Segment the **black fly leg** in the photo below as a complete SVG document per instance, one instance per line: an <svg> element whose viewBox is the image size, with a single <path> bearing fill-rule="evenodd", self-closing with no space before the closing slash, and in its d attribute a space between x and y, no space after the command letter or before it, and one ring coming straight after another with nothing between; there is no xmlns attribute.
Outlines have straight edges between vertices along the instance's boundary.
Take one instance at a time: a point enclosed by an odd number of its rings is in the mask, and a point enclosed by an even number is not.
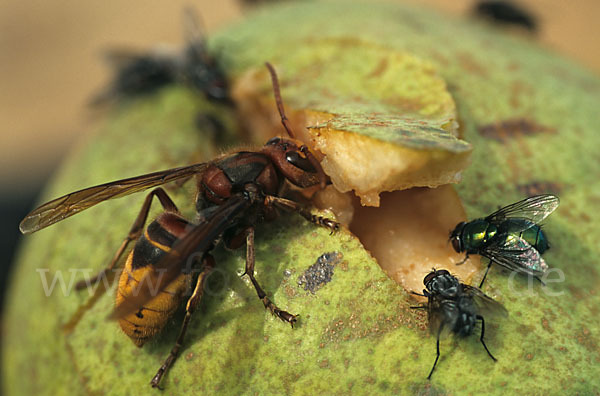
<svg viewBox="0 0 600 396"><path fill-rule="evenodd" d="M139 238L144 228L152 202L152 198L156 196L166 212L179 213L178 208L167 194L164 189L159 187L150 192L146 197L141 209L128 234L113 257L109 265L95 276L89 280L83 280L78 282L75 286L75 290L80 290L85 288L89 285L94 284L107 275L114 267L131 242Z"/></svg>
<svg viewBox="0 0 600 396"><path fill-rule="evenodd" d="M294 211L298 213L308 221L312 223L329 229L332 233L339 230L340 224L330 219L321 216L313 215L308 209L294 201L274 196L267 196L265 200L265 205L272 205L290 211Z"/></svg>
<svg viewBox="0 0 600 396"><path fill-rule="evenodd" d="M245 272L242 276L248 275L252 283L256 290L258 296L261 300L266 308L274 315L281 319L283 321L289 323L293 326L297 319L297 315L293 315L280 309L268 298L266 294L260 286L254 276L255 255L254 248L254 228L250 227L247 231L247 235L246 240L247 248Z"/></svg>
<svg viewBox="0 0 600 396"><path fill-rule="evenodd" d="M414 309L426 309L429 307L426 305L421 305L419 306L412 306L409 308ZM409 292L414 295L420 296L423 297L427 297L429 296L425 294L421 294L417 292L413 291Z"/></svg>
<svg viewBox="0 0 600 396"><path fill-rule="evenodd" d="M480 290L487 276L489 270L493 262L494 261L490 260L486 269L484 276L481 281L479 286Z"/></svg>
<svg viewBox="0 0 600 396"><path fill-rule="evenodd" d="M542 286L546 286L546 283L540 278L536 276L533 277L538 280L541 284Z"/></svg>
<svg viewBox="0 0 600 396"><path fill-rule="evenodd" d="M484 332L485 330L484 319L481 315L477 315L476 318L477 320L481 320L481 331L480 340L486 351L492 360L495 362L498 360L491 354L484 341Z"/></svg>
<svg viewBox="0 0 600 396"><path fill-rule="evenodd" d="M454 264L456 265L461 265L465 263L469 258L469 253L466 254L464 259L457 263Z"/></svg>
<svg viewBox="0 0 600 396"><path fill-rule="evenodd" d="M207 275L211 272L215 265L214 259L211 255L207 254L204 259L204 266L202 271L198 276L194 290L187 302L186 307L186 312L179 335L174 346L169 355L152 380L150 384L155 388L160 388L159 384L162 378L171 366L175 360L183 343L183 340L192 315L201 300Z"/></svg>
<svg viewBox="0 0 600 396"><path fill-rule="evenodd" d="M437 355L433 366L427 378L429 380L430 380L438 361L440 356L440 337L443 327L443 325L440 325L437 335Z"/></svg>

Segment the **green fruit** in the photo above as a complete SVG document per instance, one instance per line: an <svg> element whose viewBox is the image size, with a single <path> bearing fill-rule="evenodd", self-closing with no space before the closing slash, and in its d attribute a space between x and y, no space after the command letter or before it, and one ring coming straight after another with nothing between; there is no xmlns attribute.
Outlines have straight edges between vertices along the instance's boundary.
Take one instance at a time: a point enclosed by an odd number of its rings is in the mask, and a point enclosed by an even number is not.
<svg viewBox="0 0 600 396"><path fill-rule="evenodd" d="M388 50L426 63L447 85L452 100L420 101L411 118L421 115L427 127L437 122L438 138L444 129L454 143L440 148L440 168L459 157L455 173L465 166L462 147L472 146L471 166L462 172L463 180L456 188L470 218L483 216L536 190L557 192L562 204L544 225L552 248L544 255L549 265L564 272L564 282L549 283L546 289L517 276L513 283L499 267L491 269L484 291L502 302L510 314L485 341L499 362L492 363L476 337L442 341L442 356L430 383L426 378L435 357L435 338L429 335L426 316L409 309L415 302L404 289L391 281L352 235L345 231L332 236L291 214L257 228L257 278L279 306L301 315L298 328L291 329L266 312L251 286L237 275L243 267L244 250L215 252L219 270L190 325L183 351L162 384L168 394L513 394L594 394L600 386L596 371L600 362L598 306L600 235L596 222L600 197L599 133L600 79L576 65L517 38L505 36L482 25L400 5L313 2L269 8L217 36L215 42L227 56L229 73L238 81L250 70L260 70L264 61L273 61L282 79L284 101L292 113L304 110L351 114L365 121L364 113L395 113L393 108L376 109L380 86L365 86L362 78L347 78L348 93L359 87L370 100L364 110L354 102L349 110L346 101L330 105L317 94L318 106L306 94L330 86L319 78L319 69L333 70L315 63L315 75L306 75L312 47L318 48L313 60L339 61L338 70L361 72L361 56L371 63L373 56L355 48L376 48L374 57ZM148 384L176 339L182 315L176 315L164 333L140 350L107 317L114 304L113 289L92 302L86 292L64 296L58 285L48 298L41 283L42 276L50 282L59 270L67 283L83 276L69 271L80 268L100 268L107 263L139 210L143 193L101 205L26 238L16 266L3 319L4 394L147 394L152 391ZM211 158L217 150L193 125L195 110L209 106L182 89L172 88L154 97L123 105L94 136L71 155L44 198L49 198L98 183ZM313 294L298 286L298 280L323 252L343 253L330 281ZM174 200L191 216L193 182L173 193ZM426 113L423 103L454 103L458 117L451 117L454 110ZM432 141L418 139L427 129L415 129L411 142L428 154ZM460 124L458 130L430 115L443 113ZM367 137L374 140L382 130L371 125ZM267 97L268 80L256 95L257 100ZM347 64L352 56L342 52L354 50L355 63ZM330 82L339 93L342 81ZM222 111L223 120L234 119ZM330 130L347 128L348 123Z"/></svg>

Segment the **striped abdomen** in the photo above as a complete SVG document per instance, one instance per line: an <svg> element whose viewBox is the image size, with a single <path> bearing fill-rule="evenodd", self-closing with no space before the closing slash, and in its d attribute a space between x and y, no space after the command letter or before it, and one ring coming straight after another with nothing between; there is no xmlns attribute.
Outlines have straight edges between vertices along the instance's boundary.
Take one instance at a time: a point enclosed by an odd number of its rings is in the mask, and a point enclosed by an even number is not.
<svg viewBox="0 0 600 396"><path fill-rule="evenodd" d="M177 238L185 234L186 227L189 223L175 214L169 213L164 213L152 222L137 241L134 248L127 258L124 270L120 276L116 299L117 306L133 294L140 287L140 282L146 273L153 270L153 266L169 251ZM187 291L190 284L192 275L183 273L161 290L156 290L156 296L146 304L137 312L120 319L119 323L122 329L132 340L139 348L150 338L162 330L170 317L179 307L183 294ZM157 286L149 284L142 286L151 288Z"/></svg>
<svg viewBox="0 0 600 396"><path fill-rule="evenodd" d="M545 234L542 230L540 226L528 220L522 219L511 219L503 222L499 228L503 230L518 236L526 241L541 254L542 254L550 248ZM527 228L523 231L515 232L511 232L511 229L520 229Z"/></svg>

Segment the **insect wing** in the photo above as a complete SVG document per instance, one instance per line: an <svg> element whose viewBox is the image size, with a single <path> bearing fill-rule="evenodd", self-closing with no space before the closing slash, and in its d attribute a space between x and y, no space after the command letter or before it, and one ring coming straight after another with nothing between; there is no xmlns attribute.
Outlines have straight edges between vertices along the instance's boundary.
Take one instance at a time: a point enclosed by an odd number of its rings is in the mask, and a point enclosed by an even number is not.
<svg viewBox="0 0 600 396"><path fill-rule="evenodd" d="M175 168L103 184L77 191L45 203L28 214L21 222L19 228L24 235L37 231L71 216L106 200L118 198L177 180L188 177L201 172L207 167L205 163L183 167Z"/></svg>
<svg viewBox="0 0 600 396"><path fill-rule="evenodd" d="M229 85L227 78L220 65L219 56L209 49L206 42L200 18L193 8L189 7L184 10L183 24L186 46L180 72L180 77L187 84L205 95L208 99L227 104L233 104L229 95Z"/></svg>
<svg viewBox="0 0 600 396"><path fill-rule="evenodd" d="M183 14L183 34L186 42L185 55L185 64L181 65L183 74L183 78L193 85L195 84L198 78L197 73L201 74L206 79L215 66L215 62L208 52L201 21L199 16L193 7L185 7ZM195 88L202 88L198 86Z"/></svg>
<svg viewBox="0 0 600 396"><path fill-rule="evenodd" d="M559 198L551 194L544 194L530 197L512 204L504 207L486 217L484 220L497 224L502 222L510 218L516 218L529 220L533 224L538 224L542 221L558 207L559 203ZM529 228L531 224L523 221L525 229ZM514 232L523 231L523 229L518 230L511 230Z"/></svg>
<svg viewBox="0 0 600 396"><path fill-rule="evenodd" d="M451 331L458 319L458 307L454 301L444 299L437 295L429 296L428 307L428 317L430 334L437 336L439 334L441 339L445 338Z"/></svg>
<svg viewBox="0 0 600 396"><path fill-rule="evenodd" d="M162 258L140 281L136 295L126 300L116 307L110 316L111 319L119 319L127 316L137 311L156 296L159 291L164 289L183 272L191 273L191 265L195 263L194 254L198 254L197 258L202 258L206 253L220 237L223 232L240 216L249 205L249 201L241 196L234 196L218 208L208 220L192 227L186 235L175 243L167 255Z"/></svg>
<svg viewBox="0 0 600 396"><path fill-rule="evenodd" d="M142 58L149 57L150 55L144 53L130 48L126 48L111 48L104 51L102 55L106 63L113 69L118 70L128 66Z"/></svg>
<svg viewBox="0 0 600 396"><path fill-rule="evenodd" d="M464 284L462 284L462 291L471 297L477 307L479 313L486 317L491 316L500 316L504 317L508 316L508 311L504 307L504 306L485 294L479 289L476 287Z"/></svg>
<svg viewBox="0 0 600 396"><path fill-rule="evenodd" d="M538 277L543 275L548 268L547 264L536 249L523 239L513 234L505 234L498 237L499 242L491 244L481 251L480 254L500 265L512 270L526 273Z"/></svg>
<svg viewBox="0 0 600 396"><path fill-rule="evenodd" d="M170 253L156 264L154 268L171 268L174 263L186 259L195 252L199 251L204 252L210 248L226 229L230 227L244 212L251 203L241 195L237 195L230 198L223 204L219 206L206 222L194 227L186 236L178 240L174 245ZM191 270L191 268L186 268L186 270Z"/></svg>
<svg viewBox="0 0 600 396"><path fill-rule="evenodd" d="M201 21L197 13L193 7L188 6L184 8L183 15L183 31L184 37L188 45L200 48L204 50L205 43L203 30Z"/></svg>

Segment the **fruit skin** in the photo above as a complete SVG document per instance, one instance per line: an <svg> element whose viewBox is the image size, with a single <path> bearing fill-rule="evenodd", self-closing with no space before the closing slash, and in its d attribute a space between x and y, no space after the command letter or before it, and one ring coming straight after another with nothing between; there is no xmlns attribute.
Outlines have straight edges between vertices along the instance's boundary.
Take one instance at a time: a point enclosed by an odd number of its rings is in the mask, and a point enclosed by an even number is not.
<svg viewBox="0 0 600 396"><path fill-rule="evenodd" d="M220 289L215 278L215 296L206 298L189 328L188 343L164 384L167 394L391 394L581 394L594 394L600 386L596 368L600 362L599 333L599 253L598 204L600 200L600 163L597 152L600 99L600 79L587 71L532 44L471 23L400 5L317 2L269 8L218 37L233 73L275 59L283 61L286 53L316 37L359 38L406 51L433 62L447 83L456 104L463 138L474 146L472 161L457 189L470 218L481 217L536 190L559 193L562 204L543 226L553 247L544 255L549 265L564 271L565 282L548 284L557 297L517 276L511 288L507 274L495 267L486 280L485 292L503 303L510 315L485 342L499 361L491 363L475 338L442 342L442 357L430 384L425 378L435 356L435 341L425 329L426 319L407 308L415 302L384 276L353 238L344 233L331 237L291 215L257 231L257 276L279 305L301 314L301 323L294 331L267 315L250 286L234 275L243 265L242 252L218 254L217 259L230 288ZM158 340L139 350L105 317L113 305L113 295L102 296L69 335L60 330L80 304L87 302L87 293L45 297L36 268L67 271L79 267L99 268L106 263L129 226L144 197L136 196L107 203L27 238L15 269L3 320L4 394L121 394L150 393L148 382L175 340L180 316ZM193 100L180 91L171 90L122 110L68 160L45 199L95 183L177 165L204 145L196 142L190 126L181 125L191 118ZM346 262L314 297L295 286L296 277L325 251L340 250ZM177 203L189 201L189 196L182 192L174 196ZM284 269L293 273L286 279Z"/></svg>

